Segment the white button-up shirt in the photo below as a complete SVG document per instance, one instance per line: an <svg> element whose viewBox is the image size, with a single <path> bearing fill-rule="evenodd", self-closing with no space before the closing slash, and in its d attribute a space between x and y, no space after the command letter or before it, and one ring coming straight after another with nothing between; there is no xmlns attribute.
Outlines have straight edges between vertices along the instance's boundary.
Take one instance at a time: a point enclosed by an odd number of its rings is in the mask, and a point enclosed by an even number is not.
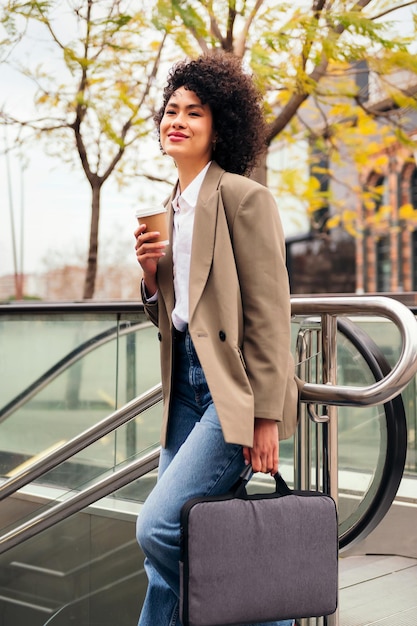
<svg viewBox="0 0 417 626"><path fill-rule="evenodd" d="M194 223L195 210L200 190L206 174L211 162L209 162L185 189L181 194L178 186L176 195L172 203L174 211L173 238L173 257L174 279L175 305L172 314L173 324L178 331L184 331L189 321L189 283L192 239Z"/></svg>

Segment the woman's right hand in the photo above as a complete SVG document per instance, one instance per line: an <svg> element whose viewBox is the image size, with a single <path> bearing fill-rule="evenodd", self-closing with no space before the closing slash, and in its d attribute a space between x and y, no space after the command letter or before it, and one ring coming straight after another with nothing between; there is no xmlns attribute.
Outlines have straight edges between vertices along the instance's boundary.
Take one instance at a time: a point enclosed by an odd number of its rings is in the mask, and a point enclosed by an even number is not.
<svg viewBox="0 0 417 626"><path fill-rule="evenodd" d="M134 232L136 243L135 247L137 259L143 271L143 278L148 296L151 297L157 290L156 275L157 267L159 259L165 255L166 242L154 241L160 234L157 232L146 232L146 224L141 224Z"/></svg>

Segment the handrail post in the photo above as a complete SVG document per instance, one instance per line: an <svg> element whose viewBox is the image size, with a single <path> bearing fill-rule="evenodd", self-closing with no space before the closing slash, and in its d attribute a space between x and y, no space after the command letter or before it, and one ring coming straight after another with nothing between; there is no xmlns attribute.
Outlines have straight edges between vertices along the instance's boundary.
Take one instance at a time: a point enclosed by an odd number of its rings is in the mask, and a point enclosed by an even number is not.
<svg viewBox="0 0 417 626"><path fill-rule="evenodd" d="M323 488L325 492L332 496L337 506L338 492L338 441L337 406L333 405L326 405L326 414L329 420L324 424L323 433ZM322 377L323 383L333 385L337 384L337 320L336 316L325 314L322 317Z"/></svg>
<svg viewBox="0 0 417 626"><path fill-rule="evenodd" d="M334 405L327 405L325 408L328 421L323 424L322 432L323 436L322 442L323 448L322 468L323 474L323 488L324 492L332 496L338 509L338 408ZM334 315L324 314L322 317L322 380L324 384L329 384L333 385L337 384L337 317ZM324 622L325 626L339 626L339 609L337 608L334 614L324 617Z"/></svg>
<svg viewBox="0 0 417 626"><path fill-rule="evenodd" d="M300 420L294 437L295 441L294 450L294 488L306 490L311 488L311 461L310 422L305 405L300 404ZM297 359L299 364L297 374L303 380L311 380L310 371L310 364L312 335L310 330L304 329L298 332L296 349L297 355Z"/></svg>

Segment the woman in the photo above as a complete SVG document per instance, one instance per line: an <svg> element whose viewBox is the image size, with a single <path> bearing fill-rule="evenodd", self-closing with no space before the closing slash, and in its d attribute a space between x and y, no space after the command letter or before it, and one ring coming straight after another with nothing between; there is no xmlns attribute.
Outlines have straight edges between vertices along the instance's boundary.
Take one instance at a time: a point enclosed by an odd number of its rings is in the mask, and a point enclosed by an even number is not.
<svg viewBox="0 0 417 626"><path fill-rule="evenodd" d="M156 241L158 233L146 231L146 224L135 230L137 258L143 270L142 295L148 317L159 327L164 408L161 442L162 450L157 484L138 516L137 538L146 556L145 565L149 583L139 626L172 626L181 624L178 616L180 536L180 507L191 497L225 492L235 483L246 463L251 463L254 471L275 474L278 469L279 438L291 436L296 426L296 393L290 349L290 298L284 256L284 239L275 201L267 189L246 177L265 148L265 133L260 94L235 57L217 52L175 65L169 74L161 108L155 119L162 151L175 161L179 179L167 203L170 237L168 247ZM274 626L291 626L291 621L274 622Z"/></svg>

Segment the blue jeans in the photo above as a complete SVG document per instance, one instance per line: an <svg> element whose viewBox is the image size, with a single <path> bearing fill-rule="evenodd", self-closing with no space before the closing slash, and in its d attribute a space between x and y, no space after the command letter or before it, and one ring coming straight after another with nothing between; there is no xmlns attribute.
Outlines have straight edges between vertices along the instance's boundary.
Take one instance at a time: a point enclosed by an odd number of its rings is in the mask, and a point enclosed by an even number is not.
<svg viewBox="0 0 417 626"><path fill-rule="evenodd" d="M145 568L148 578L148 587L138 626L182 626L178 616L179 610L180 511L183 504L192 497L225 493L235 483L244 467L242 445L225 443L217 414L204 375L189 334L185 332L175 339L175 356L173 389L167 446L161 453L158 481L142 508L137 521L137 539L145 555ZM263 626L292 626L293 620L268 623Z"/></svg>

